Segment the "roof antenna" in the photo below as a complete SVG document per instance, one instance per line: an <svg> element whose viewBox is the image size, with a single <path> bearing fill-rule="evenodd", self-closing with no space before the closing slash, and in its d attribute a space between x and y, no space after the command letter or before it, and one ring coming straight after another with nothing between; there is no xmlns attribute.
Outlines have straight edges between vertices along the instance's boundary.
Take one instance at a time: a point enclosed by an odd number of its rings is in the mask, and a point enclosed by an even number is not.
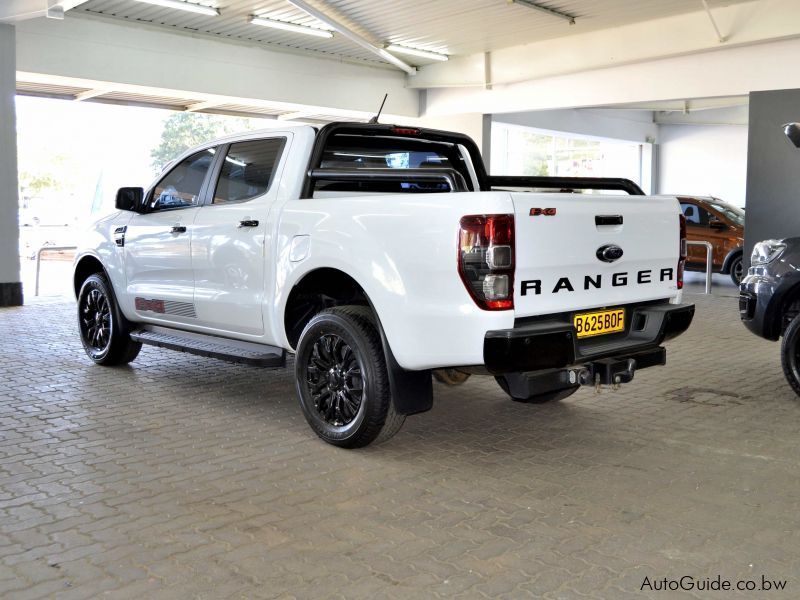
<svg viewBox="0 0 800 600"><path fill-rule="evenodd" d="M375 116L370 119L368 123L371 124L378 124L378 120L381 114L387 98L388 98L388 93L386 93L381 104L378 112Z"/></svg>

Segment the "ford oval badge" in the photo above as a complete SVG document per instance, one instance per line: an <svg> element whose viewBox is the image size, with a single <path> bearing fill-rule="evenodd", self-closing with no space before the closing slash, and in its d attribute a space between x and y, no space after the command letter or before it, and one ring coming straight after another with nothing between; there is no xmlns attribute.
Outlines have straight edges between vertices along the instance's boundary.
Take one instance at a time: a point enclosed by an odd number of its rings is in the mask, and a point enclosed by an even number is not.
<svg viewBox="0 0 800 600"><path fill-rule="evenodd" d="M623 251L621 247L613 244L608 244L600 247L597 251L596 255L599 260L610 263L620 259L623 255Z"/></svg>

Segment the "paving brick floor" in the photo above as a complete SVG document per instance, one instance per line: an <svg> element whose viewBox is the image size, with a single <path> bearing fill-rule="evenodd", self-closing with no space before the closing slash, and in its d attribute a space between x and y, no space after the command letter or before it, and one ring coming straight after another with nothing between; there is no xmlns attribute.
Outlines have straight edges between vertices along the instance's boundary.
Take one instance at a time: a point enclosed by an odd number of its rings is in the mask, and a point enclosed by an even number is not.
<svg viewBox="0 0 800 600"><path fill-rule="evenodd" d="M778 345L755 338L739 324L733 292L714 297L690 296L699 307L691 332L669 344L669 366L640 372L632 384L615 393L584 390L558 404L535 406L510 402L492 380L474 377L459 389L436 385L434 410L408 419L403 430L387 444L358 451L338 450L319 441L309 430L296 403L290 370L265 371L147 347L130 367L110 369L89 364L78 341L71 302L48 302L0 311L0 597L5 598L335 598L540 597L545 598L800 597L800 403L782 379ZM685 576L731 579L788 579L787 592L729 594L641 592L642 581Z"/></svg>

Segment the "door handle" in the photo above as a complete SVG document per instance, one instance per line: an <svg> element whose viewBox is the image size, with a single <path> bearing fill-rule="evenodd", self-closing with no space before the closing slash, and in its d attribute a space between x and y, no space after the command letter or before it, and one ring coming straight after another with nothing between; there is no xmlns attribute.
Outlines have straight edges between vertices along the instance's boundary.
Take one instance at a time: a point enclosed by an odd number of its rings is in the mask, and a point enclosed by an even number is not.
<svg viewBox="0 0 800 600"><path fill-rule="evenodd" d="M171 229L171 233L185 233L188 229L184 226L180 225L173 225Z"/></svg>
<svg viewBox="0 0 800 600"><path fill-rule="evenodd" d="M238 227L241 228L257 227L260 221L256 220L245 219L240 221Z"/></svg>

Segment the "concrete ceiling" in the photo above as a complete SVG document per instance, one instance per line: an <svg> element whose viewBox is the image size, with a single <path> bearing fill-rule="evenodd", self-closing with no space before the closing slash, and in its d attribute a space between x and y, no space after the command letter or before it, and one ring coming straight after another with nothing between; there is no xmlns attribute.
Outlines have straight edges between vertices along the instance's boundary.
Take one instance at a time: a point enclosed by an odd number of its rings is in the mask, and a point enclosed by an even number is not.
<svg viewBox="0 0 800 600"><path fill-rule="evenodd" d="M309 0L310 5L358 34L379 48L392 43L458 56L485 52L527 43L578 34L703 10L701 0L535 0L538 4L576 18L572 26L566 19L506 0L330 0ZM198 4L218 8L219 16L206 16L129 0L88 0L73 9L70 14L115 19L195 34L212 35L220 38L308 52L344 59L386 64L385 60L336 32L330 40L262 27L248 23L252 15L319 28L327 28L320 21L284 0L193 0ZM751 0L706 0L713 9ZM431 64L431 60L397 54L405 61L416 66Z"/></svg>
<svg viewBox="0 0 800 600"><path fill-rule="evenodd" d="M344 116L365 119L385 91L391 92L387 111L402 115L480 112L483 114L554 108L622 104L622 108L676 114L704 110L701 103L679 99L665 103L630 105L635 100L741 94L775 84L759 81L730 85L740 78L730 77L739 56L755 60L758 54L771 53L766 43L787 44L800 36L800 4L796 0L192 0L191 4L215 8L217 15L201 15L134 0L8 0L0 3L0 22L17 22L19 93L81 100L162 106L180 110L244 114L323 121ZM253 15L333 32L333 38L314 37L263 27L248 22ZM672 62L682 66L676 71L695 82L709 82L699 90L664 89L665 78L644 73L648 70L668 69ZM387 57L384 46L395 43L451 55L448 63L399 55ZM51 17L67 20L35 19L43 14L42 6L59 9ZM730 107L731 99L711 100L708 109ZM521 4L529 1L562 16ZM752 80L765 71L765 66L747 76ZM353 86L358 81L367 87L359 92ZM415 90L427 90L417 99Z"/></svg>

